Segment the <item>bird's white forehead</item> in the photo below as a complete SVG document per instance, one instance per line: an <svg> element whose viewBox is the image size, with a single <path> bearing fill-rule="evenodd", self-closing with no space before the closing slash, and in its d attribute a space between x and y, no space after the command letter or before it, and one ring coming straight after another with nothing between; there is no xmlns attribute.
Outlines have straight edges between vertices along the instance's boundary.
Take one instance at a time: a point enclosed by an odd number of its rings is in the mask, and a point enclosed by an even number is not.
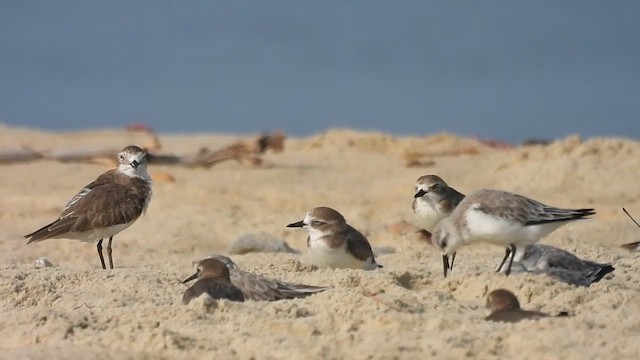
<svg viewBox="0 0 640 360"><path fill-rule="evenodd" d="M420 179L415 182L416 189L417 188L427 189L430 187L436 184L436 182L431 179Z"/></svg>
<svg viewBox="0 0 640 360"><path fill-rule="evenodd" d="M416 186L427 187L433 186L434 185L440 183L440 182L433 179L422 179L417 181L416 182Z"/></svg>
<svg viewBox="0 0 640 360"><path fill-rule="evenodd" d="M310 214L310 212L307 212L303 221L303 223L309 225L311 222L312 218Z"/></svg>
<svg viewBox="0 0 640 360"><path fill-rule="evenodd" d="M146 154L142 152L137 152L123 151L118 154L128 159L140 159L144 158Z"/></svg>

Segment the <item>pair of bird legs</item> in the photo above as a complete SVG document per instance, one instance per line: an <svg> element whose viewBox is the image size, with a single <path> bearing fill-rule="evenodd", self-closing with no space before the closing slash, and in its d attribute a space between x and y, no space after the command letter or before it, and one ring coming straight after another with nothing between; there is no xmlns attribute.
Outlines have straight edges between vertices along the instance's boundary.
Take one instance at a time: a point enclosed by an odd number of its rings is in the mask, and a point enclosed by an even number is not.
<svg viewBox="0 0 640 360"><path fill-rule="evenodd" d="M109 263L110 269L113 269L112 254L112 237L110 237L107 246L107 252ZM102 248L102 243L103 239L100 239L97 244L97 250L100 258L101 264L103 269L106 269L105 263L102 251L103 247Z"/></svg>
<svg viewBox="0 0 640 360"><path fill-rule="evenodd" d="M505 255L497 269L496 272L500 272L508 257L510 256L510 260L506 272L505 271L506 276L509 276L516 252L516 246L512 244L510 244L506 249Z"/></svg>
<svg viewBox="0 0 640 360"><path fill-rule="evenodd" d="M511 255L508 267L505 274L509 276L516 252L516 246L512 244L506 248L505 255L497 269L496 272L500 272L508 257ZM455 251L452 255L451 263L449 263L448 255L443 255L443 263L445 275L445 277L448 270L452 270L455 259L456 254Z"/></svg>

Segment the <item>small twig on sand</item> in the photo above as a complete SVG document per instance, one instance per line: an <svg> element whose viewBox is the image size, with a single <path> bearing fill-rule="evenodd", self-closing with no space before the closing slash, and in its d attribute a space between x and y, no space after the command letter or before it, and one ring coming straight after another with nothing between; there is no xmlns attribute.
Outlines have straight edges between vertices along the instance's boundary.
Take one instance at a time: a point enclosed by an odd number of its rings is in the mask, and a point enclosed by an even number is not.
<svg viewBox="0 0 640 360"><path fill-rule="evenodd" d="M622 209L629 218L639 227L640 227L640 225L627 211L624 207Z"/></svg>
<svg viewBox="0 0 640 360"><path fill-rule="evenodd" d="M633 252L636 251L640 251L640 241L636 242L634 242L626 244L621 245L620 247ZM627 210L623 207L622 209L625 214L640 228L640 224L629 214Z"/></svg>

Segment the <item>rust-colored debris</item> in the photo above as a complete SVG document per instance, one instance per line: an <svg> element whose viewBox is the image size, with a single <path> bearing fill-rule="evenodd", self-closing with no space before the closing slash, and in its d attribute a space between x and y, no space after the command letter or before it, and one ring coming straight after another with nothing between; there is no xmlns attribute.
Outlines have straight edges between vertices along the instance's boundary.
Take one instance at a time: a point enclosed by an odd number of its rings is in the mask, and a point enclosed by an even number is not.
<svg viewBox="0 0 640 360"><path fill-rule="evenodd" d="M231 160L235 160L241 164L253 166L260 166L262 163L261 155L270 150L277 153L283 151L286 135L279 131L272 134L264 134L255 139L240 141L214 151L202 147L199 152L194 156L183 160L186 166L208 168L225 161Z"/></svg>
<svg viewBox="0 0 640 360"><path fill-rule="evenodd" d="M414 151L405 150L402 156L405 163L405 167L429 167L435 165L435 161L426 154Z"/></svg>
<svg viewBox="0 0 640 360"><path fill-rule="evenodd" d="M263 162L261 155L268 150L278 153L283 151L286 135L282 132L278 131L271 134L265 134L253 139L239 141L217 150L211 150L207 148L202 148L195 154L180 156L161 154L156 153L162 147L158 137L150 128L143 124L134 124L126 127L126 131L141 132L149 135L149 140L144 144L138 144L149 153L147 159L150 164L169 165L175 165L193 168L201 167L208 168L228 160L235 160L242 164L253 166L260 166ZM63 162L96 163L110 167L114 167L117 154L121 149L108 147L86 149L88 148L65 149L49 151L38 151L25 147L0 150L0 164L7 164L25 162L41 159ZM159 175L161 180L171 182L166 176Z"/></svg>

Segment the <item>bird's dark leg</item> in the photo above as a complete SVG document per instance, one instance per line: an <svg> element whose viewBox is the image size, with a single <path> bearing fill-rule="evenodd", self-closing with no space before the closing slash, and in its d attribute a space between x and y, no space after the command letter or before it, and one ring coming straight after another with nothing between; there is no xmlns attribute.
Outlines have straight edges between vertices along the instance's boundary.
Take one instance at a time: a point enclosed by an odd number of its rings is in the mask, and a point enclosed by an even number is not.
<svg viewBox="0 0 640 360"><path fill-rule="evenodd" d="M110 237L109 240L107 247L107 251L110 268L111 269L113 269L112 252L112 237Z"/></svg>
<svg viewBox="0 0 640 360"><path fill-rule="evenodd" d="M506 276L509 276L511 270L512 264L514 260L516 254L516 250L517 250L515 245L511 244L510 247L511 251L511 255L508 267L506 272Z"/></svg>
<svg viewBox="0 0 640 360"><path fill-rule="evenodd" d="M97 244L97 249L103 269L106 269L105 263L102 251L102 243L103 239L100 239Z"/></svg>
<svg viewBox="0 0 640 360"><path fill-rule="evenodd" d="M453 268L453 267L455 260L456 256L456 252L453 252L451 257L451 261L449 269L452 270Z"/></svg>
<svg viewBox="0 0 640 360"><path fill-rule="evenodd" d="M449 268L450 268L449 259L448 260L449 256L447 255L442 255L443 264L444 276L446 278Z"/></svg>
<svg viewBox="0 0 640 360"><path fill-rule="evenodd" d="M505 263L510 254L511 250L510 247L507 247L505 253L505 255L497 269L496 272L500 272L502 268L502 267Z"/></svg>

